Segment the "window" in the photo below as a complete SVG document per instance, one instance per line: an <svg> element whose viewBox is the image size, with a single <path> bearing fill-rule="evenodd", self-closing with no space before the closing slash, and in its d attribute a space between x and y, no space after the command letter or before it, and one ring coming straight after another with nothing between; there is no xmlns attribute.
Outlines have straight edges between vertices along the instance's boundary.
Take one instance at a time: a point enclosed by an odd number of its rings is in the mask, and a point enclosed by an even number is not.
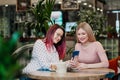
<svg viewBox="0 0 120 80"><path fill-rule="evenodd" d="M68 32L72 31L72 28L75 28L77 26L77 22L66 22L65 27L65 31Z"/></svg>
<svg viewBox="0 0 120 80"><path fill-rule="evenodd" d="M52 22L61 26L63 23L62 12L60 11L52 11L51 16L51 18ZM53 23L49 22L48 24L51 25Z"/></svg>

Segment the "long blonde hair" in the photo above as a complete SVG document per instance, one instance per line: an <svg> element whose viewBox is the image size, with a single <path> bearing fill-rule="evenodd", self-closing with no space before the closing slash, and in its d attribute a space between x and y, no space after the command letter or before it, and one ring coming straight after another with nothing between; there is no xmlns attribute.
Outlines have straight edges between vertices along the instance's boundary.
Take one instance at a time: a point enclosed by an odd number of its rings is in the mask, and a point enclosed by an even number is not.
<svg viewBox="0 0 120 80"><path fill-rule="evenodd" d="M76 37L77 35L77 33L80 28L84 30L85 30L88 35L88 41L92 42L96 41L96 39L93 33L93 31L90 25L86 22L82 22L77 26L76 31ZM77 37L77 43L78 41L79 43L78 39Z"/></svg>

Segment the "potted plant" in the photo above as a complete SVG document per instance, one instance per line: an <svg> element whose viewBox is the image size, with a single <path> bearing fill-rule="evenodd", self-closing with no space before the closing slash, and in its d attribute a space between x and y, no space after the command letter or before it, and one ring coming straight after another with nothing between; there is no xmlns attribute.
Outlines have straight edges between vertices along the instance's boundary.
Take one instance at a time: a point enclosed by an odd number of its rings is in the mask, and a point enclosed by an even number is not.
<svg viewBox="0 0 120 80"><path fill-rule="evenodd" d="M33 18L34 17L32 21L30 22L31 21L26 21L25 24L25 26L29 27L31 29L35 29L35 35L38 37L44 36L45 35L47 30L49 27L48 22L51 22L52 24L51 18L50 20L51 13L53 9L55 2L55 0L39 0L35 7L34 6L30 8L29 12L32 13Z"/></svg>
<svg viewBox="0 0 120 80"><path fill-rule="evenodd" d="M107 38L108 36L108 38L117 37L117 34L116 30L113 26L109 25L106 27Z"/></svg>

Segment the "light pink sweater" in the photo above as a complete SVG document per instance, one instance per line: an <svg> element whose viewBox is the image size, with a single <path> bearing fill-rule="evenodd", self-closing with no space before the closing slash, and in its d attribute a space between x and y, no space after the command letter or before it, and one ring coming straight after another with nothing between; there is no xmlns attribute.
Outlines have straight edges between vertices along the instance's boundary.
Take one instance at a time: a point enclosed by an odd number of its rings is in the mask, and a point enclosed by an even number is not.
<svg viewBox="0 0 120 80"><path fill-rule="evenodd" d="M109 63L108 65L108 61L105 51L102 46L100 42L96 41L97 42L91 42L89 45L85 46L84 46L80 43L76 43L75 48L75 50L81 51L79 53L79 62L82 63L91 64L91 67L93 63L94 65L92 66L96 67L94 66L99 67L108 67ZM100 64L95 64L98 63Z"/></svg>

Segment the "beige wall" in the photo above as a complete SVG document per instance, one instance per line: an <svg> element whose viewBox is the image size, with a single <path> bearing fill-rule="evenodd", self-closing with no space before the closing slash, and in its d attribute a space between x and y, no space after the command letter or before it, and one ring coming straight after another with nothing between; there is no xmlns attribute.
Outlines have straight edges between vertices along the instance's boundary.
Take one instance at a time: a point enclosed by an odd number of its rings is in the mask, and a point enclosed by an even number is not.
<svg viewBox="0 0 120 80"><path fill-rule="evenodd" d="M0 0L0 5L5 5L6 4L11 5L15 5L17 0ZM39 0L31 0L31 3L37 2Z"/></svg>

